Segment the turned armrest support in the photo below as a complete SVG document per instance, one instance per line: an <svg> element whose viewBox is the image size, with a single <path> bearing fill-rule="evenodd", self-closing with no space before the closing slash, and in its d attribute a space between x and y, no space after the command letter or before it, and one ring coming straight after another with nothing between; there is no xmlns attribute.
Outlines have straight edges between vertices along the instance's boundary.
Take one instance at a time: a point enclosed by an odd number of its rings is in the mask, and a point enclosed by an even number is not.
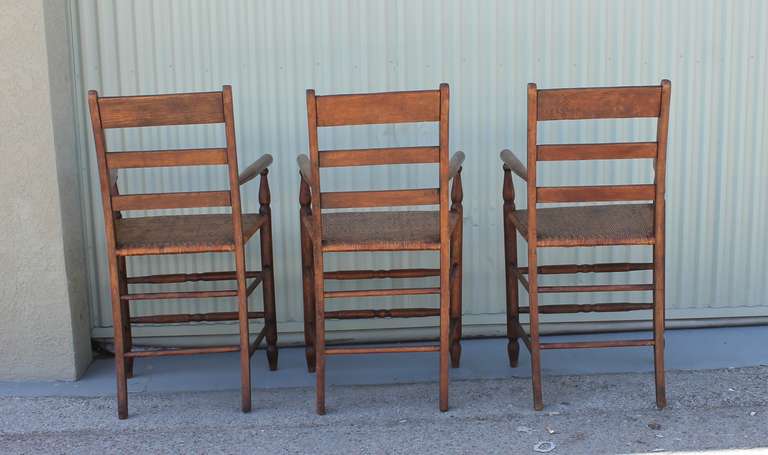
<svg viewBox="0 0 768 455"><path fill-rule="evenodd" d="M465 154L461 151L456 151L449 161L448 180L453 179L460 172L463 163L465 159Z"/></svg>
<svg viewBox="0 0 768 455"><path fill-rule="evenodd" d="M501 151L500 157L504 164L503 165L506 170L510 170L521 178L525 181L528 181L527 168L510 150L506 149Z"/></svg>
<svg viewBox="0 0 768 455"><path fill-rule="evenodd" d="M304 154L300 154L297 158L297 162L299 170L301 177L307 184L311 184L311 168L309 158Z"/></svg>
<svg viewBox="0 0 768 455"><path fill-rule="evenodd" d="M239 176L239 184L243 185L257 176L265 172L269 166L273 162L273 158L270 154L265 154L258 159L246 168Z"/></svg>

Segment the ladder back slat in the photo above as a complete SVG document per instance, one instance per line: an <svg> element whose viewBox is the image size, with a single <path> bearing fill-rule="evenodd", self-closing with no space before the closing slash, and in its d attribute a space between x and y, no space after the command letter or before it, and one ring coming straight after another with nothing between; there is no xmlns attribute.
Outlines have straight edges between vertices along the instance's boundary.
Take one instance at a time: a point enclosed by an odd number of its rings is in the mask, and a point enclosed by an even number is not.
<svg viewBox="0 0 768 455"><path fill-rule="evenodd" d="M230 191L204 191L202 192L188 192L120 195L112 197L112 207L114 211L131 210L145 210L191 208L218 207L225 207L231 205Z"/></svg>
<svg viewBox="0 0 768 455"><path fill-rule="evenodd" d="M107 154L107 165L110 169L125 168L142 168L184 166L211 165L221 165L228 164L227 155L227 150L224 148L205 148L201 149L190 149L168 150L111 152Z"/></svg>
<svg viewBox="0 0 768 455"><path fill-rule="evenodd" d="M586 88L574 89L559 89L539 90L537 100L538 121L559 120L626 118L659 117L661 109L661 86L649 86L647 87Z"/></svg>
<svg viewBox="0 0 768 455"><path fill-rule="evenodd" d="M635 143L611 143L589 144L550 144L537 146L537 160L542 161L588 160L629 159L655 158L657 150L657 142L637 142Z"/></svg>
<svg viewBox="0 0 768 455"><path fill-rule="evenodd" d="M316 97L317 113L317 126L322 127L332 126L374 124L425 122L435 122L439 120L440 92L436 90L420 91L320 96Z"/></svg>
<svg viewBox="0 0 768 455"><path fill-rule="evenodd" d="M364 191L330 192L321 193L321 208L351 208L374 207L385 207L419 205L434 205L439 204L439 190L435 188L430 188L426 189L391 190L375 191Z"/></svg>
<svg viewBox="0 0 768 455"><path fill-rule="evenodd" d="M655 185L651 184L645 185L618 185L584 186L542 187L538 187L536 192L537 202L544 203L571 202L596 202L619 201L646 201L655 199Z"/></svg>
<svg viewBox="0 0 768 455"><path fill-rule="evenodd" d="M118 128L197 124L224 123L224 112L222 92L209 92L207 93L195 93L160 95L120 97L100 97L98 102L102 128Z"/></svg>
<svg viewBox="0 0 768 455"><path fill-rule="evenodd" d="M430 163L435 163L439 162L439 147L400 147L396 148L380 148L336 150L319 151L319 163L320 167L336 167L378 165L403 164Z"/></svg>

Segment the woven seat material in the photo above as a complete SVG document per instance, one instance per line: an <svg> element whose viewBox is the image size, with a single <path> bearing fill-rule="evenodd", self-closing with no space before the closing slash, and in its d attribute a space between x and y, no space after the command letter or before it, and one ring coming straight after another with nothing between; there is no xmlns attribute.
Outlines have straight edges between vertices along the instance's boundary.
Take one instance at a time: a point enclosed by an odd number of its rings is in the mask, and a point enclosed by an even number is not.
<svg viewBox="0 0 768 455"><path fill-rule="evenodd" d="M389 211L387 212L348 212L326 213L322 214L323 234L323 250L328 252L357 251L437 250L440 248L439 211ZM449 223L452 232L457 223L458 216L451 212Z"/></svg>
<svg viewBox="0 0 768 455"><path fill-rule="evenodd" d="M203 214L201 215L185 215L124 218L116 220L115 228L116 234L116 253L122 256L206 252L223 252L235 250L234 234L231 214ZM267 219L259 214L242 214L244 242L253 236Z"/></svg>
<svg viewBox="0 0 768 455"><path fill-rule="evenodd" d="M566 247L612 245L645 245L654 243L654 213L652 204L617 204L613 205L601 205L541 208L537 208L537 246L557 246ZM528 210L517 210L511 213L512 222L526 239L528 234Z"/></svg>

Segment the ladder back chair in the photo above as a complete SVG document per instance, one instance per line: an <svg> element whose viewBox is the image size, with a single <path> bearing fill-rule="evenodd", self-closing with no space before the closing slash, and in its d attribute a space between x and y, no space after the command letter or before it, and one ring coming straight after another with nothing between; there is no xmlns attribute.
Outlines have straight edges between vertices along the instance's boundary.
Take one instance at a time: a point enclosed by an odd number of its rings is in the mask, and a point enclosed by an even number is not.
<svg viewBox="0 0 768 455"><path fill-rule="evenodd" d="M325 358L329 355L412 352L439 352L439 406L442 411L448 410L448 374L449 350L455 367L459 364L461 328L461 272L462 204L461 170L464 154L458 151L449 161L448 154L449 86L442 83L439 90L343 95L316 96L313 90L307 90L309 156L298 156L300 175L300 207L306 351L308 369L317 373L317 414L325 414ZM325 319L399 318L439 316L440 328L439 345L387 347L326 347ZM373 191L321 192L320 169L330 167L365 166L416 163L439 164L439 186L435 188ZM438 146L373 148L352 150L321 150L318 143L318 128L348 125L363 125L418 122L437 122L439 126ZM439 269L356 270L323 271L323 254L328 252L417 251L440 251ZM380 309L326 311L325 299L426 294L439 295L440 308ZM440 287L325 291L324 280L343 280L417 277L439 277ZM356 209L376 207L421 206L438 206L440 210L422 211L373 211L323 212L324 209ZM449 182L452 196L449 201Z"/></svg>
<svg viewBox="0 0 768 455"><path fill-rule="evenodd" d="M229 85L219 92L119 97L100 97L96 91L89 91L88 98L96 151L104 213L114 329L118 411L119 419L127 418L127 379L133 376L133 363L136 358L230 352L240 352L242 411L247 412L251 410L250 357L266 337L268 362L271 370L276 370L278 357L269 187L267 176L272 157L265 154L239 174L235 138L232 91ZM117 182L117 169L189 166L219 165L228 167L229 190L146 194L119 194ZM105 129L193 124L224 124L226 147L212 148L108 152ZM131 324L158 324L200 322L205 321L239 321L239 345L155 350L133 350ZM225 252L234 254L234 271L142 276L128 276L126 258L131 256L198 253ZM131 317L129 303L150 300L208 298L237 298L237 311L200 314L169 314ZM237 284L230 290L136 293L129 292L130 284L159 284L213 281L232 281ZM209 207L230 207L232 213L123 217L125 211ZM240 186L261 175L259 193L260 213L242 213ZM245 244L256 232L260 233L262 271L247 271L245 259ZM249 311L246 299L262 284L264 311ZM252 343L249 334L249 319L263 318L265 325Z"/></svg>
<svg viewBox="0 0 768 455"><path fill-rule="evenodd" d="M535 410L543 410L540 350L648 346L654 349L656 404L660 409L666 406L664 366L665 169L671 83L664 79L659 86L538 90L535 84L528 84L527 169L508 149L501 152L504 174L503 184L508 350L510 366L517 367L519 348L518 340L522 340L531 353L533 400ZM540 343L539 314L651 310L653 319L653 337L648 339L554 343ZM610 159L654 159L655 178L653 184L549 187L537 186L537 163L543 161L584 160L605 160ZM657 118L656 140L652 142L634 142L587 144L539 144L537 140L538 122L554 120L607 119L611 118ZM538 248L557 247L590 247L612 245L647 245L653 248L653 263L618 263L575 265L539 265L537 257ZM555 286L540 286L538 275L586 273L627 272L637 270L652 270L652 284ZM653 303L619 303L539 305L539 294L585 292L612 292L617 291L651 291ZM516 209L512 173L527 182L527 210ZM527 267L519 267L517 255L517 231L527 242ZM539 208L538 203L574 203L579 202L611 202L615 204L570 206ZM529 306L520 307L518 300L518 280L529 293ZM519 315L529 313L529 335L524 332L519 320Z"/></svg>

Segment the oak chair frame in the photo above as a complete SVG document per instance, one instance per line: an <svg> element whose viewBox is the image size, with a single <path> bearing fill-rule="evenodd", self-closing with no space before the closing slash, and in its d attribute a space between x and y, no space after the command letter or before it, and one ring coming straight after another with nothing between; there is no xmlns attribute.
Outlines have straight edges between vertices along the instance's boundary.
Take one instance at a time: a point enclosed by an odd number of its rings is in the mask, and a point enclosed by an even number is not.
<svg viewBox="0 0 768 455"><path fill-rule="evenodd" d="M508 355L511 368L517 366L519 351L518 340L522 340L531 353L533 401L535 410L543 409L540 350L545 349L561 349L650 346L654 349L656 403L659 409L666 407L664 367L665 278L665 199L666 156L671 83L664 79L659 86L538 90L535 84L528 84L527 168L508 149L501 152L504 175L503 185ZM579 239L542 241L537 225L537 203L588 202L594 201L651 201L649 227L650 234L643 238L605 239ZM551 343L540 343L539 314L590 312L653 310L653 339ZM568 187L537 187L537 161L612 159L640 159L654 159L655 183L648 185L615 185ZM654 142L591 144L537 144L537 127L539 121L580 119L637 118L657 117L657 136ZM602 245L650 245L653 249L653 263L621 263L574 265L539 265L537 257L538 247L573 247ZM537 276L551 274L626 272L636 270L652 270L652 284L573 286L539 286ZM653 291L653 303L618 303L575 305L539 305L539 293L608 292L614 291ZM523 213L516 218L515 196L512 173L527 182L527 217ZM519 267L517 255L517 231L527 240L527 267ZM529 292L529 307L519 307L518 282ZM518 319L521 313L529 313L529 335L525 332Z"/></svg>
<svg viewBox="0 0 768 455"><path fill-rule="evenodd" d="M267 174L273 157L265 154L239 174L235 136L232 91L226 84L220 92L211 92L119 97L100 97L95 90L88 91L88 99L96 151L103 207L112 304L117 384L118 417L125 420L128 414L127 379L133 376L134 359L139 358L231 352L240 352L241 380L241 406L243 413L251 410L250 358L264 338L270 370L276 370L278 361L270 204L271 198ZM217 233L226 235L226 241L212 243L205 238L185 243L170 241L165 245L153 244L121 246L121 227L131 220L154 220L161 224L181 220L176 214L159 217L124 218L121 211L203 207L231 207L231 215L187 215L185 220L216 220L225 224ZM224 165L228 166L229 190L131 195L120 194L117 185L117 170L123 168L138 168L191 166ZM104 129L216 123L225 125L226 147L218 148L108 152ZM238 321L239 345L155 350L133 350L131 324L158 324L198 322L203 321ZM128 276L126 258L130 256L195 253L203 252L230 252L234 254L235 271L141 276ZM199 314L171 314L131 317L130 302L142 300L207 298L212 297L237 297L237 311ZM130 293L129 286L135 284L159 284L192 282L236 281L236 289L213 291ZM258 214L242 214L240 187L260 175L259 197L260 207ZM260 236L262 271L246 271L245 242L258 231ZM247 298L262 284L264 311L248 311ZM248 319L263 319L265 326L251 343L249 334Z"/></svg>
<svg viewBox="0 0 768 455"><path fill-rule="evenodd" d="M302 258L306 355L308 370L316 372L317 392L316 412L321 415L325 413L325 380L326 356L374 353L439 352L439 407L442 412L448 410L448 383L449 353L454 367L458 366L461 352L462 200L461 170L464 154L458 151L449 161L449 86L441 83L439 90L345 95L316 96L314 90L307 90L309 156L298 156L300 180L300 221ZM414 205L439 205L439 242L403 245L389 240L363 244L329 245L325 236L322 209L408 206ZM439 345L380 347L326 347L325 319L399 318L440 316ZM320 169L326 167L407 164L413 163L439 163L439 188L400 190L343 192L321 192ZM345 125L361 125L416 122L439 122L439 145L431 147L393 147L352 150L320 150L318 143L318 128ZM440 250L440 267L436 269L416 269L323 271L323 256L325 252L381 251L402 251L407 250ZM440 294L440 309L427 308L325 311L325 299L373 296L417 295ZM343 280L416 277L440 277L440 286L434 288L386 289L343 291L325 291L324 280Z"/></svg>

